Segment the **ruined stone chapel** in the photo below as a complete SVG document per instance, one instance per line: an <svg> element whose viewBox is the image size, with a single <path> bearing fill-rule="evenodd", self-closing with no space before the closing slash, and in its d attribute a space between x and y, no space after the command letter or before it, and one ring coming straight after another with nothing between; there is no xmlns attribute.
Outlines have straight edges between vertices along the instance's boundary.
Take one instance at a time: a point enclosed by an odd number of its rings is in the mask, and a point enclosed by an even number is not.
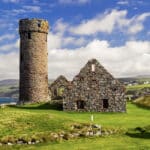
<svg viewBox="0 0 150 150"><path fill-rule="evenodd" d="M49 95L48 84L48 60L47 41L47 37L49 26L47 20L37 19L21 19L19 23L20 43L20 84L19 103L23 104L28 103L45 102L50 101L50 97L53 99L61 98L63 101L63 109L66 111L94 111L101 112L99 111L106 112L126 112L126 103L124 97L124 86L109 73L96 59L89 60L87 64L80 70L79 74L74 77L73 81L69 82L65 77L61 76L55 81L50 86L50 91L51 95Z"/></svg>
<svg viewBox="0 0 150 150"><path fill-rule="evenodd" d="M74 77L73 81L69 84L67 88L66 87L65 96L63 102L63 109L67 111L82 111L111 112L125 112L126 110L126 103L124 97L124 93L125 89L123 85L110 74L96 59L92 59L87 62L87 64L80 70L79 74Z"/></svg>

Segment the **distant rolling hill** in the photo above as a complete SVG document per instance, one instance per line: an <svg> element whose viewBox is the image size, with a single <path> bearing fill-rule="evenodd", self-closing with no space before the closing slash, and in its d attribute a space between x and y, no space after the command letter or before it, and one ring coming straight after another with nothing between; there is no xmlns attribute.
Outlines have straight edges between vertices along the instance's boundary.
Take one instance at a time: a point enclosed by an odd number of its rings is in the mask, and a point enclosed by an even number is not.
<svg viewBox="0 0 150 150"><path fill-rule="evenodd" d="M150 75L138 75L140 76L136 76L136 78L150 78Z"/></svg>
<svg viewBox="0 0 150 150"><path fill-rule="evenodd" d="M0 97L13 97L18 98L18 95L19 91L18 93L19 80L15 79L8 79L6 80L1 80L0 83Z"/></svg>
<svg viewBox="0 0 150 150"><path fill-rule="evenodd" d="M15 86L19 85L19 80L17 79L9 79L5 80L1 80L0 82L0 86ZM56 79L49 79L49 83L51 83Z"/></svg>
<svg viewBox="0 0 150 150"><path fill-rule="evenodd" d="M118 78L118 80L122 82L126 82L139 81L150 81L150 75L139 75L141 76L130 77Z"/></svg>
<svg viewBox="0 0 150 150"><path fill-rule="evenodd" d="M18 89L19 85L19 80L17 79L8 79L6 80L1 80L0 83L0 97L18 97L19 93L19 87ZM150 74L149 76L147 75L142 75L144 76L140 76L128 78L119 78L117 79L123 83L132 81L145 80L145 79L149 81L150 81ZM49 79L49 84L50 84L56 79Z"/></svg>
<svg viewBox="0 0 150 150"><path fill-rule="evenodd" d="M19 80L15 79L8 79L6 80L1 80L0 83L0 97L13 97L18 98L19 94ZM53 79L49 79L49 84L53 82L55 80Z"/></svg>
<svg viewBox="0 0 150 150"><path fill-rule="evenodd" d="M5 80L1 80L0 82L0 86L14 86L19 84L19 80L15 79L9 79Z"/></svg>

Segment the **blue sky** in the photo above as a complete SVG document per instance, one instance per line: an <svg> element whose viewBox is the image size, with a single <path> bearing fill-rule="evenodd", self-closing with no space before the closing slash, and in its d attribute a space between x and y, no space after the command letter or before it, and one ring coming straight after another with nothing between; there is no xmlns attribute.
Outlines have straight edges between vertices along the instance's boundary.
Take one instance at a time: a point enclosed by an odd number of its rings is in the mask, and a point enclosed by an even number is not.
<svg viewBox="0 0 150 150"><path fill-rule="evenodd" d="M97 58L114 76L119 77L143 75L150 74L150 33L150 0L1 0L0 3L0 74L0 80L10 78L18 78L19 67L19 46L18 23L19 19L26 18L39 18L48 19L50 26L50 30L48 36L49 66L49 78L55 78L59 75L62 74L70 79L79 72L80 68L86 63L88 59Z"/></svg>

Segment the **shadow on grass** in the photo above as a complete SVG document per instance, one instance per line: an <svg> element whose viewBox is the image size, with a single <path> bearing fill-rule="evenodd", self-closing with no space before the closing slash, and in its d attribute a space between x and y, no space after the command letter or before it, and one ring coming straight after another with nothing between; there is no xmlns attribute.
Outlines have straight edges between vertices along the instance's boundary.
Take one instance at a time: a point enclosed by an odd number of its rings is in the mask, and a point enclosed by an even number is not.
<svg viewBox="0 0 150 150"><path fill-rule="evenodd" d="M45 103L41 104L36 104L32 105L34 104L28 105L30 104L26 105L10 105L8 106L12 108L23 109L38 110L49 110L47 109L51 110L49 109L53 110L57 110L62 111L63 109L63 107L61 103Z"/></svg>
<svg viewBox="0 0 150 150"><path fill-rule="evenodd" d="M129 131L125 134L128 136L135 138L139 138L150 139L150 124L149 126L141 127L137 127L133 129L129 129Z"/></svg>
<svg viewBox="0 0 150 150"><path fill-rule="evenodd" d="M139 108L150 110L150 107L139 104L133 103L131 103L137 106Z"/></svg>
<svg viewBox="0 0 150 150"><path fill-rule="evenodd" d="M131 137L134 138L139 138L150 139L150 133L126 133L126 135Z"/></svg>

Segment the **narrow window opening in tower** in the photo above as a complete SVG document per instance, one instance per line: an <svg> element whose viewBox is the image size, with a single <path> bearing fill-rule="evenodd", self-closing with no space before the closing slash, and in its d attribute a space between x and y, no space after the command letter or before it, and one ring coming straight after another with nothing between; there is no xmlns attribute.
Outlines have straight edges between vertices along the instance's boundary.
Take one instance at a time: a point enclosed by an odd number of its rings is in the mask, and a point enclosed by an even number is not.
<svg viewBox="0 0 150 150"><path fill-rule="evenodd" d="M32 33L28 32L28 39L31 39L31 34Z"/></svg>
<svg viewBox="0 0 150 150"><path fill-rule="evenodd" d="M47 33L46 36L45 40L47 43Z"/></svg>
<svg viewBox="0 0 150 150"><path fill-rule="evenodd" d="M38 27L41 27L41 22L39 20L37 24L38 24Z"/></svg>
<svg viewBox="0 0 150 150"><path fill-rule="evenodd" d="M21 52L20 57L20 61L22 64L23 60L23 54Z"/></svg>
<svg viewBox="0 0 150 150"><path fill-rule="evenodd" d="M92 64L91 67L91 71L94 72L95 72L95 64Z"/></svg>
<svg viewBox="0 0 150 150"><path fill-rule="evenodd" d="M26 33L24 33L26 32L22 33L22 37L26 38L24 37L26 37Z"/></svg>

